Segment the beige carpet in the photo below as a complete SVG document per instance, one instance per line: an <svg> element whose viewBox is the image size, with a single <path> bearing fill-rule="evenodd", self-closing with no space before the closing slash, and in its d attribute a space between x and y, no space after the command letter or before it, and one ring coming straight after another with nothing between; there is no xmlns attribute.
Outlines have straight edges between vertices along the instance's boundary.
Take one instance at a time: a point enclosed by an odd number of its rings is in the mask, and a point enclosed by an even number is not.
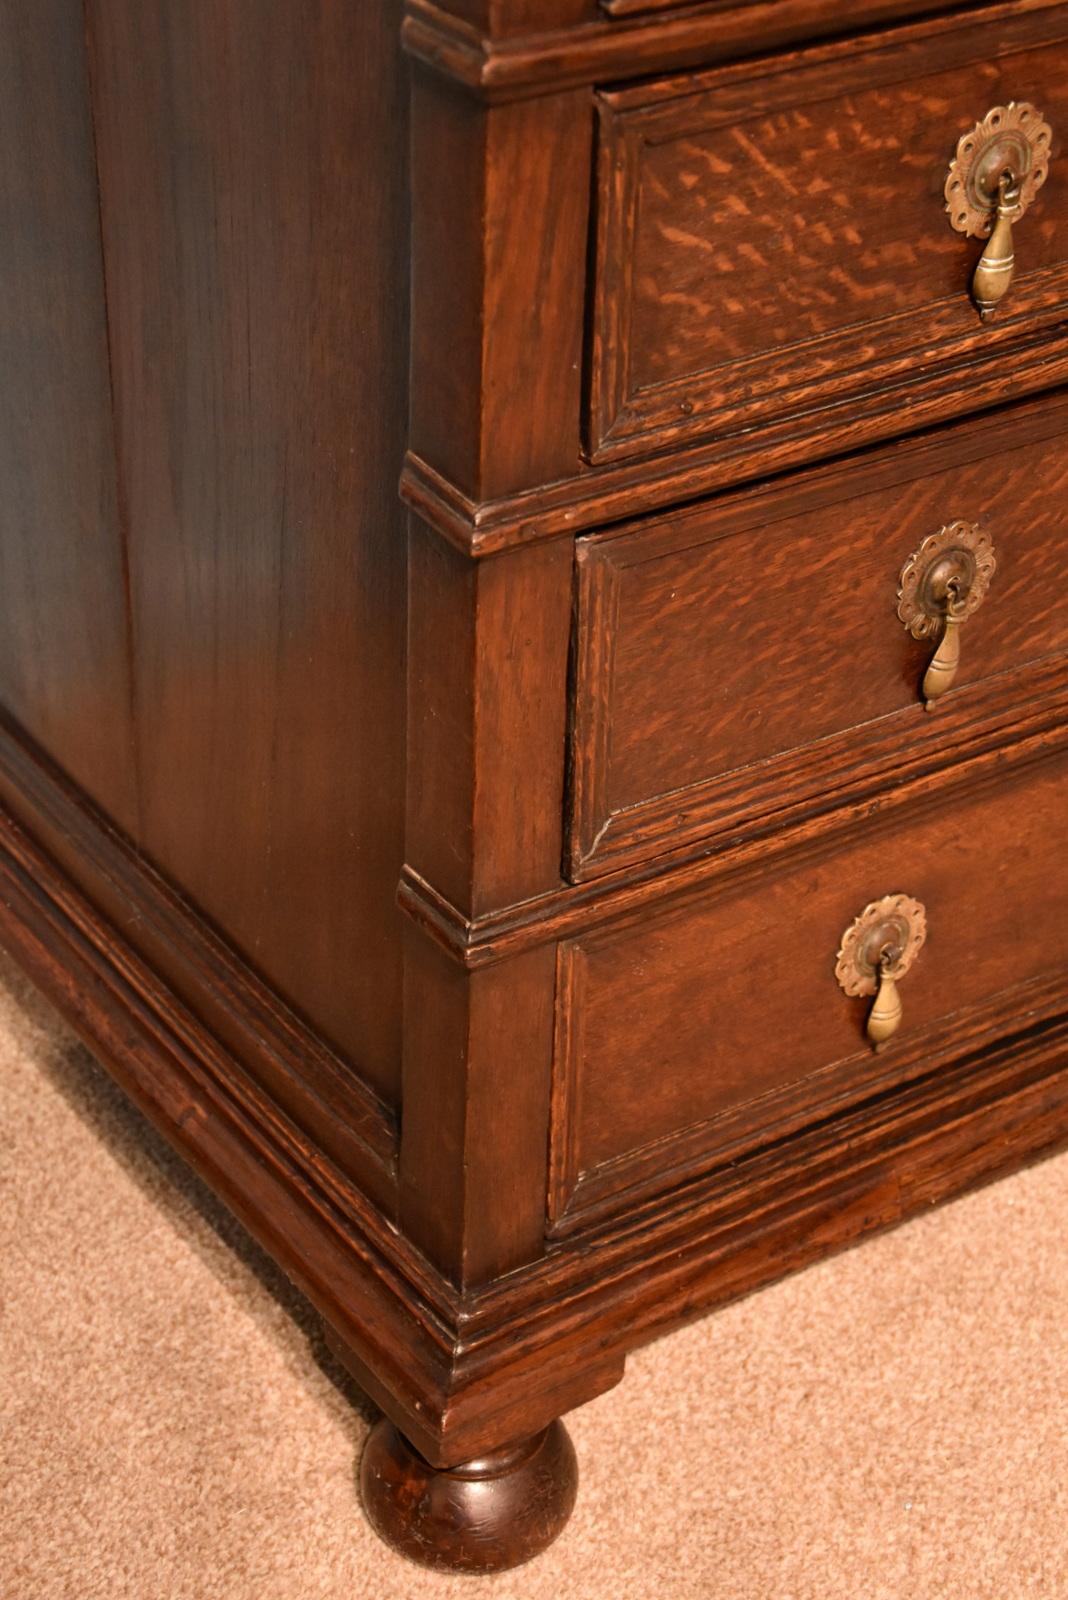
<svg viewBox="0 0 1068 1600"><path fill-rule="evenodd" d="M1068 1595L1068 1257L1068 1159L1054 1160L753 1298L632 1358L624 1385L571 1418L583 1472L579 1509L561 1541L536 1564L496 1579L438 1578L394 1558L369 1532L356 1501L353 1473L367 1418L317 1341L312 1315L252 1243L179 1164L38 999L5 964L0 971L0 1425L0 1596L5 1600L424 1600L430 1596L538 1600L932 1600L1064 1600Z"/></svg>

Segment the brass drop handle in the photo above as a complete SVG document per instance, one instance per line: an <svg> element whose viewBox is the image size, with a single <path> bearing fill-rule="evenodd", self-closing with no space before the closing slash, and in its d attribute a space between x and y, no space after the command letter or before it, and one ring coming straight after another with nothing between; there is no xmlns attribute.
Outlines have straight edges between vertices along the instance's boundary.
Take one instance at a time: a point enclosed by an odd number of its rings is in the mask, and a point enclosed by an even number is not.
<svg viewBox="0 0 1068 1600"><path fill-rule="evenodd" d="M898 1031L903 1015L903 1007L894 972L894 963L900 959L901 950L888 945L880 954L877 978L878 985L875 1000L869 1013L866 1026L867 1037L877 1051Z"/></svg>
<svg viewBox="0 0 1068 1600"><path fill-rule="evenodd" d="M866 1036L873 1049L880 1051L900 1029L904 1014L899 985L914 963L926 939L926 911L921 902L905 895L889 895L868 905L845 930L838 953L835 972L839 985L848 996L875 996L866 1021Z"/></svg>
<svg viewBox="0 0 1068 1600"><path fill-rule="evenodd" d="M995 225L973 277L972 296L982 320L987 321L994 315L1000 303L1010 290L1015 272L1015 256L1012 225L1022 216L1020 179L1010 168L1000 175Z"/></svg>
<svg viewBox="0 0 1068 1600"><path fill-rule="evenodd" d="M934 711L938 700L953 684L960 662L961 651L960 630L964 618L967 598L961 591L960 581L953 578L947 586L943 628L937 648L926 670L922 685L925 707L928 712Z"/></svg>
<svg viewBox="0 0 1068 1600"><path fill-rule="evenodd" d="M957 520L928 536L906 562L899 577L897 615L914 638L936 642L922 679L921 691L926 710L932 712L957 678L961 657L961 626L983 603L997 565L991 536L976 524Z"/></svg>
<svg viewBox="0 0 1068 1600"><path fill-rule="evenodd" d="M1031 205L1048 175L1053 131L1033 104L1013 102L992 108L984 119L961 137L945 183L946 207L953 229L969 237L982 237L987 241L972 280L972 299L984 323L990 320L1010 290L1016 270L1014 228Z"/></svg>

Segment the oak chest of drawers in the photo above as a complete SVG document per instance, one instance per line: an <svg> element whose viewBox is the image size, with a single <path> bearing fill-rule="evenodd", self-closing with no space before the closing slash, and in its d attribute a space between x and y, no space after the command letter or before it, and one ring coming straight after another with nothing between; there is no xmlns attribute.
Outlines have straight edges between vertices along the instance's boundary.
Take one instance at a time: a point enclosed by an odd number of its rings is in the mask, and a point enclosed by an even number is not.
<svg viewBox="0 0 1068 1600"><path fill-rule="evenodd" d="M0 929L6 944L315 1303L340 1357L383 1409L361 1470L371 1520L408 1555L448 1568L497 1569L537 1553L567 1522L577 1474L561 1415L619 1380L628 1350L685 1319L1068 1141L1068 161L1068 3L935 4L911 0L381 0L375 4L89 1L0 6L2 640L0 644Z"/></svg>

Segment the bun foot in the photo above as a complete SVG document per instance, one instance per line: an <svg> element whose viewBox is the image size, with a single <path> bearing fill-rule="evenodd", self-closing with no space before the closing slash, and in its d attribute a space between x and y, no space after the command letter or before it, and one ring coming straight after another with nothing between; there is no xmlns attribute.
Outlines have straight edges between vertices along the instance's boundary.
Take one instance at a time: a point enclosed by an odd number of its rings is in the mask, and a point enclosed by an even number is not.
<svg viewBox="0 0 1068 1600"><path fill-rule="evenodd" d="M535 1437L449 1469L434 1468L417 1453L387 1418L373 1428L363 1454L360 1477L364 1505L372 1525L387 1543L414 1562L442 1570L481 1573L501 1572L531 1559L549 1546L567 1523L575 1502L578 1479L576 1455L566 1430L559 1420Z"/></svg>

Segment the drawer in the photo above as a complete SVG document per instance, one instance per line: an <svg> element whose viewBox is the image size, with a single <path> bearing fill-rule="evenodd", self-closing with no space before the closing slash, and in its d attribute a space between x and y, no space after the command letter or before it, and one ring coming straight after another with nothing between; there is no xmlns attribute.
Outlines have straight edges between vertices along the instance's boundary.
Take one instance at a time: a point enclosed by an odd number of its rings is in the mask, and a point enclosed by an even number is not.
<svg viewBox="0 0 1068 1600"><path fill-rule="evenodd" d="M678 848L692 848L879 790L1011 736L1023 721L1065 713L1068 636L1068 396L1062 393L761 488L743 491L629 529L578 541L571 742L570 873L575 882ZM899 616L910 557L931 568L943 530L957 525L995 561L982 602L959 629L960 660L954 685L928 716L920 689L942 625L937 607L931 619L935 638L915 638Z"/></svg>
<svg viewBox="0 0 1068 1600"><path fill-rule="evenodd" d="M761 859L752 869L684 901L583 934L560 946L550 1194L550 1222L556 1229L737 1156L979 1049L1002 1029L1021 1032L1068 1008L1068 762L1061 754L908 819L865 829L807 858ZM846 997L835 975L844 932L867 905L897 894L912 898L926 909L926 941L899 987L904 1016L895 1038L878 1054L866 1042L867 999Z"/></svg>
<svg viewBox="0 0 1068 1600"><path fill-rule="evenodd" d="M599 94L598 221L591 347L588 453L596 463L703 442L703 459L783 446L869 426L867 438L900 430L902 407L932 422L973 408L980 393L994 400L1038 386L1041 362L1055 360L1066 374L1064 315L1068 298L1068 166L1060 161L1068 117L1068 4L969 8L968 22L946 17L757 61ZM1012 105L1036 107L1053 132L1047 180L1015 227L1017 279L995 318L983 324L969 290L984 244L953 227L945 187L960 140L998 107L1002 139L1018 116Z"/></svg>

